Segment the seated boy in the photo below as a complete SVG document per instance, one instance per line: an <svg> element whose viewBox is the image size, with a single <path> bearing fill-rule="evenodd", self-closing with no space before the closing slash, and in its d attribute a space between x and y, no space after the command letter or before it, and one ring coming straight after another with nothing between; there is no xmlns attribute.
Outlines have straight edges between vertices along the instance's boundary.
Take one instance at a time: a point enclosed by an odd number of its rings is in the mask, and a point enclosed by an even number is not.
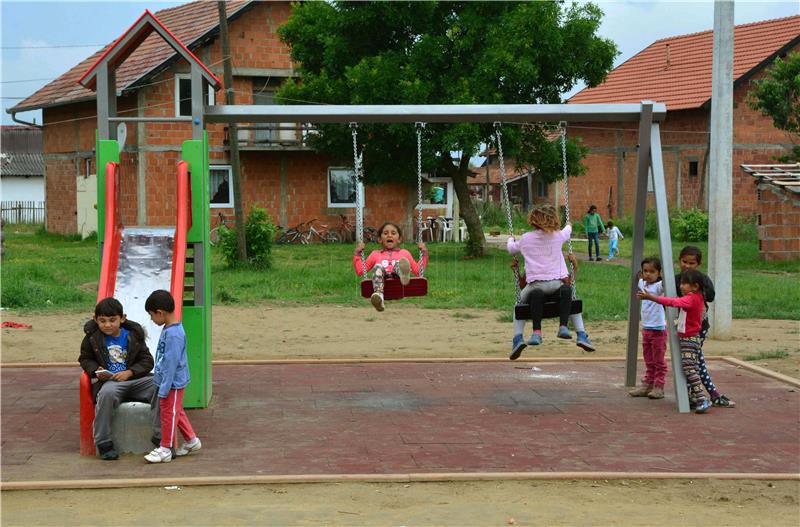
<svg viewBox="0 0 800 527"><path fill-rule="evenodd" d="M121 302L110 297L100 301L95 308L95 317L84 325L85 335L81 344L79 362L81 366L93 380L92 392L96 402L93 430L94 441L101 458L105 460L114 460L119 457L111 436L111 424L114 413L120 403L130 401L150 403L154 411L153 424L153 442L160 442L160 425L158 405L153 405L155 390L151 372L155 363L147 347L143 327L137 323L126 319Z"/></svg>

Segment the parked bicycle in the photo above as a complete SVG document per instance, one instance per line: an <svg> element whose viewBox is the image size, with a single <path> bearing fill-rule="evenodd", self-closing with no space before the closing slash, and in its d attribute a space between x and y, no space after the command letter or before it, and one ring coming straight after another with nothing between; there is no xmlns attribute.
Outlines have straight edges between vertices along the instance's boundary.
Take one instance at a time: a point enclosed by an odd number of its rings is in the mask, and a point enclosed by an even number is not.
<svg viewBox="0 0 800 527"><path fill-rule="evenodd" d="M303 242L304 244L321 242L322 243L335 243L340 241L339 235L335 232L330 230L327 225L319 223L318 219L313 219L308 222L305 225L307 229L305 233ZM315 223L319 228L318 230L315 226Z"/></svg>
<svg viewBox="0 0 800 527"><path fill-rule="evenodd" d="M209 240L211 246L215 246L219 243L220 237L220 229L224 230L228 229L227 225L227 221L223 213L219 211L217 218L217 225L210 230L210 236Z"/></svg>
<svg viewBox="0 0 800 527"><path fill-rule="evenodd" d="M304 241L306 230L305 228L306 222L299 224L292 228L287 229L278 225L278 231L276 234L275 243L282 244L308 243Z"/></svg>

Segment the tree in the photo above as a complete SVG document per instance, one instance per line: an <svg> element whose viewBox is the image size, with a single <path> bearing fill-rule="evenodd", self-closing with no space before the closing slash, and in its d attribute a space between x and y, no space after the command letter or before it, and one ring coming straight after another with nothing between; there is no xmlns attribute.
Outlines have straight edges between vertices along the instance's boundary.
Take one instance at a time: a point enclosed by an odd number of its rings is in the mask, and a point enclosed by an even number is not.
<svg viewBox="0 0 800 527"><path fill-rule="evenodd" d="M291 48L292 58L298 65L301 81L283 84L277 96L287 103L350 104L506 104L561 103L561 95L581 80L593 87L604 80L618 51L614 43L597 35L603 12L593 4L565 6L560 2L334 2L295 3L291 18L278 30L281 37ZM469 159L477 153L481 143L492 144L494 131L492 123L429 124L424 131L423 170L452 178L469 235L468 254L475 256L483 254L485 240L480 221L468 193ZM364 153L365 183L416 180L416 143L414 126L407 124L362 124L358 127ZM548 142L541 126L504 125L503 142L505 155L533 163L560 158L560 146ZM319 124L320 133L312 146L342 162L352 159L351 132L346 125ZM580 151L573 143L569 148L573 173L578 174ZM555 180L560 172L541 171ZM528 149L534 147L541 149L535 155ZM450 152L460 152L454 161Z"/></svg>
<svg viewBox="0 0 800 527"><path fill-rule="evenodd" d="M764 78L755 82L755 86L750 93L750 106L754 109L761 111L763 115L772 118L775 127L788 132L796 138L800 131L800 52L795 52L788 55L784 61L777 57L773 66L768 69ZM784 156L779 159L783 162L788 162L800 160L800 145L794 144L792 156Z"/></svg>

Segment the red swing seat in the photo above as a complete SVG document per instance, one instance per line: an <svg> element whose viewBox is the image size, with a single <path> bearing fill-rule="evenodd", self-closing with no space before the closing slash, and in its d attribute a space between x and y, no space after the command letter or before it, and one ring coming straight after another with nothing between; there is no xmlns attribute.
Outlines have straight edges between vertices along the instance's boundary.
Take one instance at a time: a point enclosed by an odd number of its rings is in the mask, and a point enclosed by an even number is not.
<svg viewBox="0 0 800 527"><path fill-rule="evenodd" d="M386 278L384 282L384 300L396 300L408 297L412 297L427 296L428 284L426 277L412 277L408 285L403 286L398 278ZM361 281L361 295L365 298L370 298L374 292L372 280L366 279Z"/></svg>

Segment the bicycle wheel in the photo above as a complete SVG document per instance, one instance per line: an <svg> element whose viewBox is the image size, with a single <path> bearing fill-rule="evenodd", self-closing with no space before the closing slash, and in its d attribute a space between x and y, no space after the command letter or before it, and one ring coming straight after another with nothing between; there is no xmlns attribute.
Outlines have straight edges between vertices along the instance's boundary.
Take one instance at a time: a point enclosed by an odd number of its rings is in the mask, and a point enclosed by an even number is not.
<svg viewBox="0 0 800 527"><path fill-rule="evenodd" d="M324 239L325 244L326 243L338 243L341 241L340 237L336 232L330 231L329 231Z"/></svg>

